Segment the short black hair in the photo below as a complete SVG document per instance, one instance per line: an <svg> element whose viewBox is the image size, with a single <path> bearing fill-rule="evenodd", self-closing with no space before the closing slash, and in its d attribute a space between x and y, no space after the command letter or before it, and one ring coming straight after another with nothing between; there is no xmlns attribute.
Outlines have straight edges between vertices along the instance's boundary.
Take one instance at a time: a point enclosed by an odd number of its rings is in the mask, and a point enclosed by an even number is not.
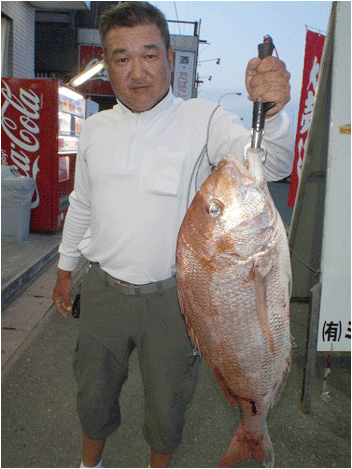
<svg viewBox="0 0 352 469"><path fill-rule="evenodd" d="M103 11L100 17L99 28L101 44L105 53L106 50L106 35L111 27L118 26L132 27L143 24L154 24L159 28L167 50L170 48L170 38L168 24L164 14L157 8L147 2L141 1L124 1Z"/></svg>

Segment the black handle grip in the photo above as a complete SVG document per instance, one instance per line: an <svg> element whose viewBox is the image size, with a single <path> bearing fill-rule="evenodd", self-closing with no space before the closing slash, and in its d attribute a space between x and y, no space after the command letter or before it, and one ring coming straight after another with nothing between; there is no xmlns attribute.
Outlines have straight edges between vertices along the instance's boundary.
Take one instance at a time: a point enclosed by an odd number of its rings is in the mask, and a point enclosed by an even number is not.
<svg viewBox="0 0 352 469"><path fill-rule="evenodd" d="M268 35L266 36L265 36L262 43L258 45L258 55L260 59L263 59L267 57L272 55L274 48L274 46L272 38Z"/></svg>
<svg viewBox="0 0 352 469"><path fill-rule="evenodd" d="M266 103L254 102L253 113L252 128L257 132L264 130L265 115L268 110L275 106L275 103L270 102ZM273 39L268 35L264 37L263 42L258 45L258 54L260 59L263 59L267 57L272 55L274 48Z"/></svg>

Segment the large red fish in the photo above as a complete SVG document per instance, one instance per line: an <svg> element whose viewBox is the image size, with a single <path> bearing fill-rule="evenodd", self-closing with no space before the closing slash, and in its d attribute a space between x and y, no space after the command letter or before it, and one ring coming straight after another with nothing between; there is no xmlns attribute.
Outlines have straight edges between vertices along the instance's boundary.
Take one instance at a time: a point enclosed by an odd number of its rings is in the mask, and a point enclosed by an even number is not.
<svg viewBox="0 0 352 469"><path fill-rule="evenodd" d="M242 419L220 463L220 467L230 467L250 456L267 467L274 466L274 453L266 422L268 412L279 396L289 372L291 352L289 308L291 275L290 259L286 233L283 224L268 190L259 156L250 151L245 167L233 156L224 157L196 194L185 216L179 232L177 246L177 279L180 304L191 339L208 362L223 392L230 403L239 405Z"/></svg>

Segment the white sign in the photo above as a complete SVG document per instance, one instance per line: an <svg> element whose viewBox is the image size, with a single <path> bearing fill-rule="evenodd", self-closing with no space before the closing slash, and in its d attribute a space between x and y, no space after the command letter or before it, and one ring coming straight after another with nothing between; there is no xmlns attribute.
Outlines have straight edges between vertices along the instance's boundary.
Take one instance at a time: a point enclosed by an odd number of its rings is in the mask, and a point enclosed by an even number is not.
<svg viewBox="0 0 352 469"><path fill-rule="evenodd" d="M175 53L175 67L173 89L173 93L176 97L180 97L184 99L188 99L192 98L192 92L194 84L193 82L194 78L195 54L194 52L185 51L181 51L177 50Z"/></svg>
<svg viewBox="0 0 352 469"><path fill-rule="evenodd" d="M351 85L350 81L351 73L351 2L338 2L337 4L334 43L332 73L332 81L329 136L324 224L321 269L322 273L321 278L322 286L317 351L326 351L343 352L351 350L351 300L350 296L351 276L351 243L350 239L351 219L350 215L351 199L350 195L351 185L351 116L350 112L351 92Z"/></svg>

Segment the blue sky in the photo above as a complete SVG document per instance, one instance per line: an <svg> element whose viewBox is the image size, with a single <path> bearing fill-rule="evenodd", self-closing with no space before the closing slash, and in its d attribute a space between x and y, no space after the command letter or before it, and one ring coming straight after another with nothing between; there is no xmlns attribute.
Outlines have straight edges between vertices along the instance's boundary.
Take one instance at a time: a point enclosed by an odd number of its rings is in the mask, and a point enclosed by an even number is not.
<svg viewBox="0 0 352 469"><path fill-rule="evenodd" d="M300 96L304 55L306 26L319 30L326 34L332 1L207 1L152 1L153 4L162 10L167 19L185 21L201 21L200 38L206 40L210 45L200 45L199 62L220 57L220 66L214 61L201 63L198 70L204 82L199 89L199 97L216 100L223 94L229 92L243 92L241 97L234 95L221 100L224 107L248 108L251 112L251 104L247 100L244 85L245 68L249 59L257 55L257 46L266 34L270 34L278 51L280 59L284 61L291 75L291 91L292 101L288 107L289 113L295 119ZM183 25L169 24L171 34L193 34L192 27ZM211 82L206 78L212 76Z"/></svg>

